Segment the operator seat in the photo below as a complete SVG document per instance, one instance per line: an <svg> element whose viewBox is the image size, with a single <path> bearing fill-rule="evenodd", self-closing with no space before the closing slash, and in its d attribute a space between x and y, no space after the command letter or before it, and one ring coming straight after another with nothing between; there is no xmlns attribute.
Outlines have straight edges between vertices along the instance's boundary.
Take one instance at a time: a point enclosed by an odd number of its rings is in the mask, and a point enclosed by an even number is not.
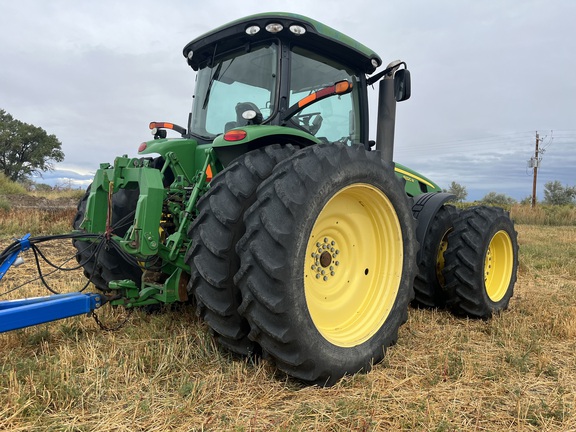
<svg viewBox="0 0 576 432"><path fill-rule="evenodd" d="M238 102L235 108L236 114L236 121L230 121L225 124L225 133L231 129L247 125L249 121L243 118L242 115L246 110L252 110L261 115L261 111L254 103L250 102Z"/></svg>

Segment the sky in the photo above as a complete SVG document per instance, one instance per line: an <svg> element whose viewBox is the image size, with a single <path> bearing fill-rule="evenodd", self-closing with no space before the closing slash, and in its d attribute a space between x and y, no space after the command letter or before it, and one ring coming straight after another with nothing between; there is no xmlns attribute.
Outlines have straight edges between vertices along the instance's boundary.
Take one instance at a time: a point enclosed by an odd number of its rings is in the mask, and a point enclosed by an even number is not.
<svg viewBox="0 0 576 432"><path fill-rule="evenodd" d="M576 2L569 0L407 0L401 1L355 0L230 1L211 2L194 0L138 1L0 0L0 107L21 121L41 127L61 140L66 159L37 181L61 185L86 185L101 162L113 162L116 155L136 156L139 143L150 139L149 121L168 121L185 126L191 106L195 75L182 56L182 48L190 41L213 28L254 13L282 11L304 14L351 36L380 54L385 64L397 59L405 60L412 75L412 97L397 106L395 160L427 176L446 189L454 181L466 187L469 200L480 199L490 192L503 193L520 201L532 194L532 172L526 163L534 154L537 131L544 151L539 171L537 195L541 201L545 182L558 180L564 185L576 186ZM375 138L377 87L371 91L371 139Z"/></svg>

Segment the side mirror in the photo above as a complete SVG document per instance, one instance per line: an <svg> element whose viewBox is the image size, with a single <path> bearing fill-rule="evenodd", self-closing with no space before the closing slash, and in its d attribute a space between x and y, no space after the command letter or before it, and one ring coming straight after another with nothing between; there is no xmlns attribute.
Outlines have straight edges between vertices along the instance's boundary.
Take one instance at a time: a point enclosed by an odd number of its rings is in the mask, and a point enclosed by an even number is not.
<svg viewBox="0 0 576 432"><path fill-rule="evenodd" d="M410 74L409 70L405 69L400 69L395 73L394 78L394 93L396 101L399 102L409 99L411 95L411 81Z"/></svg>

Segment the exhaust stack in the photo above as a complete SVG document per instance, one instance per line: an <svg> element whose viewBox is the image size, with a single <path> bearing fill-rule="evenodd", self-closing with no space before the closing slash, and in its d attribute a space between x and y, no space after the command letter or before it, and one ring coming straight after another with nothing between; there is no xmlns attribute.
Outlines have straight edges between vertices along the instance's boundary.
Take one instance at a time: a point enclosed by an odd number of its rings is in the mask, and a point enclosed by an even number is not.
<svg viewBox="0 0 576 432"><path fill-rule="evenodd" d="M406 66L404 62L397 60L388 65L386 69L382 72L383 78L380 82L379 87L378 112L377 125L376 150L380 150L382 160L392 162L393 160L396 108L397 101L402 101L410 98L410 79L409 72L405 69L400 70L397 78L396 73L401 65Z"/></svg>

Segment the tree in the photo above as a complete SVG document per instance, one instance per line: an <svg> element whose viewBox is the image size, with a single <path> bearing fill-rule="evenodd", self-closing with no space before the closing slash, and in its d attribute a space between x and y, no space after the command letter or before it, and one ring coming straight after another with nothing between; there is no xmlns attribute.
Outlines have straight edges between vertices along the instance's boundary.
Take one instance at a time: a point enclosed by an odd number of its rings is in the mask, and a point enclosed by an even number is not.
<svg viewBox="0 0 576 432"><path fill-rule="evenodd" d="M546 182L544 188L544 203L552 205L565 205L573 203L576 196L576 187L571 187L567 185L563 186L559 180Z"/></svg>
<svg viewBox="0 0 576 432"><path fill-rule="evenodd" d="M20 181L33 174L54 169L53 163L64 161L64 154L61 149L61 142L53 135L48 135L44 129L17 120L4 110L0 108L0 171L13 181Z"/></svg>
<svg viewBox="0 0 576 432"><path fill-rule="evenodd" d="M465 200L468 194L465 186L463 186L459 184L454 181L452 181L450 186L447 190L445 189L442 191L449 193L450 193L456 196L456 200L457 202L461 202Z"/></svg>
<svg viewBox="0 0 576 432"><path fill-rule="evenodd" d="M482 204L489 205L494 205L505 206L515 204L516 200L502 193L490 192L484 196L481 200Z"/></svg>

